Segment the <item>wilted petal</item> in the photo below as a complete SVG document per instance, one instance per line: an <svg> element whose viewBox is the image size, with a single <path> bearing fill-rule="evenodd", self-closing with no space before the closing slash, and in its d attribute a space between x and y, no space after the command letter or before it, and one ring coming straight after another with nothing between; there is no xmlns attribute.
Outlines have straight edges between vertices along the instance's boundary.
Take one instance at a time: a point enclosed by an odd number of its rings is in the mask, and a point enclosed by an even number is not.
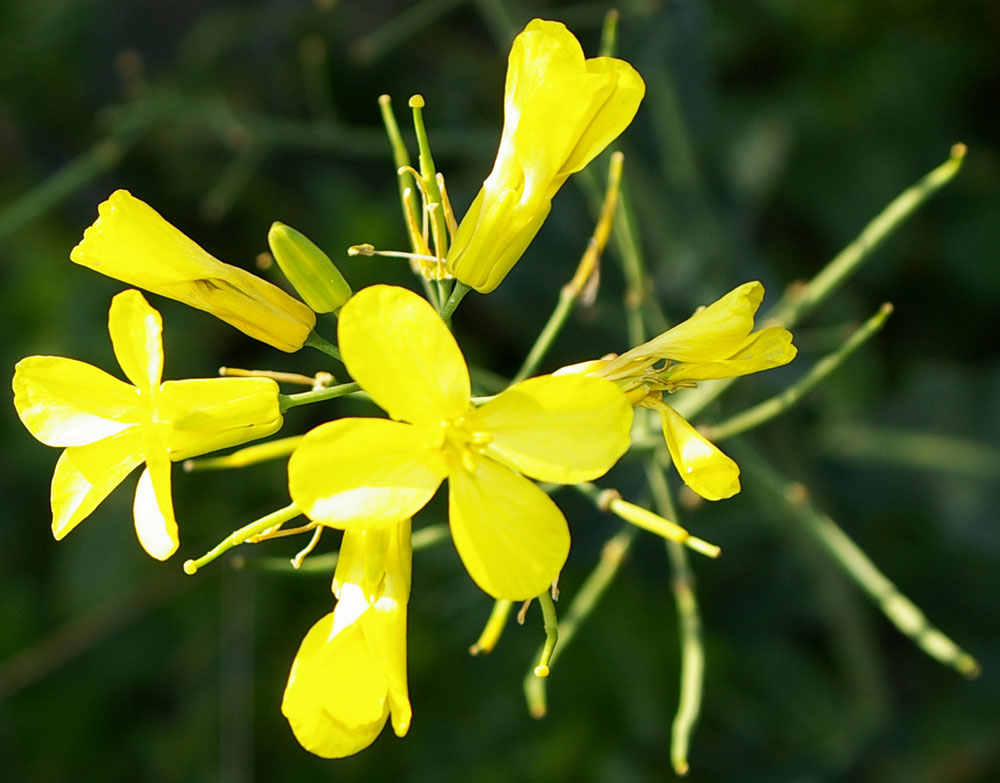
<svg viewBox="0 0 1000 783"><path fill-rule="evenodd" d="M92 444L67 448L60 456L55 468L51 487L52 529L55 539L60 540L93 511L125 478L133 469L143 461L142 451L143 439L141 431L135 428Z"/></svg>
<svg viewBox="0 0 1000 783"><path fill-rule="evenodd" d="M570 541L568 526L560 510L544 492L528 480L489 458L470 455L475 469L461 468L449 476L449 512L451 532L457 550L469 574L481 589L497 599L526 600L544 592L558 575L567 558Z"/></svg>
<svg viewBox="0 0 1000 783"><path fill-rule="evenodd" d="M469 414L470 427L487 432L492 436L485 449L487 454L527 475L542 481L569 484L592 480L606 473L629 447L633 412L628 400L616 385L603 379L574 375L537 377L517 384Z"/></svg>
<svg viewBox="0 0 1000 783"><path fill-rule="evenodd" d="M162 337L162 320L159 313L151 307L139 291L133 289L122 292L113 298L109 312L109 331L116 358L126 375L137 388L148 393L160 386L163 362Z"/></svg>
<svg viewBox="0 0 1000 783"><path fill-rule="evenodd" d="M738 287L691 317L659 336L623 354L611 363L609 372L638 358L655 356L677 362L696 363L727 358L739 349L753 329L755 314L763 298L765 288L758 282L749 282Z"/></svg>
<svg viewBox="0 0 1000 783"><path fill-rule="evenodd" d="M703 436L685 419L668 405L662 403L655 408L661 413L663 433L674 464L683 481L694 491L707 500L717 500L730 497L740 491L739 468L737 464Z"/></svg>
<svg viewBox="0 0 1000 783"><path fill-rule="evenodd" d="M142 399L139 390L88 364L68 358L48 356L31 356L17 363L13 381L14 403L21 420L34 437L51 447L81 446L103 440L149 418L148 404Z"/></svg>
<svg viewBox="0 0 1000 783"><path fill-rule="evenodd" d="M350 374L393 419L418 423L434 423L463 414L469 406L470 384L467 366L454 337L428 302L409 290L392 286L376 285L360 290L341 309L339 324L339 343L344 362Z"/></svg>
<svg viewBox="0 0 1000 783"><path fill-rule="evenodd" d="M782 327L770 327L748 336L742 345L738 347L732 356L722 359L677 365L669 369L665 376L669 381L692 380L696 381L737 377L784 365L791 361L797 354L797 349L792 343L792 333Z"/></svg>
<svg viewBox="0 0 1000 783"><path fill-rule="evenodd" d="M163 218L151 207L124 190L117 190L98 207L99 217L85 232L83 239L72 251L70 260L108 276L184 303L212 314L254 338L288 352L300 349L315 324L315 314L305 305L262 278L216 259Z"/></svg>
<svg viewBox="0 0 1000 783"><path fill-rule="evenodd" d="M439 451L428 447L428 432L408 424L381 419L341 419L317 427L308 433L289 460L289 489L293 501L311 519L330 526L343 528L375 525L410 517L426 504L434 494L447 472Z"/></svg>

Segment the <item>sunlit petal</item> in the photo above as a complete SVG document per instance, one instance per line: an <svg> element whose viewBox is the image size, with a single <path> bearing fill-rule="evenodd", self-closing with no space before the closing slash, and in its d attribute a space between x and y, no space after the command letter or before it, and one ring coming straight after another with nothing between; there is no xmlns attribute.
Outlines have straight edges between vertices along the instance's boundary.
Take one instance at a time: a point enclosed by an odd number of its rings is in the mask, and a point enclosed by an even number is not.
<svg viewBox="0 0 1000 783"><path fill-rule="evenodd" d="M55 468L51 488L52 526L53 535L57 540L61 539L94 510L125 478L143 459L142 453L143 437L137 429L132 429L92 444L67 448L60 456Z"/></svg>
<svg viewBox="0 0 1000 783"><path fill-rule="evenodd" d="M34 437L49 446L80 446L101 441L149 418L148 406L137 389L86 363L62 357L32 356L17 362L13 381L14 403L21 420Z"/></svg>
<svg viewBox="0 0 1000 783"><path fill-rule="evenodd" d="M568 555L570 541L569 532L564 516L552 500L534 484L487 457L472 456L474 470L463 469L455 471L449 478L449 513L452 536L457 550L468 572L481 589L497 599L524 600L538 595L547 589L558 575Z"/></svg>
<svg viewBox="0 0 1000 783"><path fill-rule="evenodd" d="M728 498L740 491L739 468L737 464L703 436L685 419L668 405L662 404L656 407L661 415L663 433L675 467L686 484L704 499L713 500Z"/></svg>
<svg viewBox="0 0 1000 783"><path fill-rule="evenodd" d="M381 670L370 663L368 644L362 628L362 620L348 626L338 634L333 633L334 613L330 613L317 622L305 636L295 657L284 694L281 707L298 741L309 751L324 758L340 758L356 753L371 744L381 731L389 714L386 680Z"/></svg>
<svg viewBox="0 0 1000 783"><path fill-rule="evenodd" d="M375 285L361 290L345 304L340 313L339 330L340 350L349 373L393 419L419 423L434 423L461 415L469 407L470 383L466 363L453 336L428 302L409 290L393 286Z"/></svg>
<svg viewBox="0 0 1000 783"><path fill-rule="evenodd" d="M468 415L472 429L488 432L491 437L486 447L486 453L525 474L542 481L570 484L595 479L609 470L630 445L630 430L633 417L632 408L625 396L616 385L603 379L575 375L535 377L514 386Z"/></svg>
<svg viewBox="0 0 1000 783"><path fill-rule="evenodd" d="M137 388L148 393L160 386L163 362L162 337L162 320L159 313L151 307L139 291L130 289L113 297L109 313L109 331L116 358L126 375Z"/></svg>
<svg viewBox="0 0 1000 783"><path fill-rule="evenodd" d="M289 460L289 488L292 499L303 512L313 520L335 527L365 526L397 521L411 516L424 506L434 494L447 472L442 458L436 450L428 448L428 435L426 431L408 424L381 419L342 419L319 426L308 433Z"/></svg>
<svg viewBox="0 0 1000 783"><path fill-rule="evenodd" d="M179 544L177 527L172 504L170 474L170 463L165 453L159 454L148 454L146 458L147 466L140 477L137 487L133 506L134 524L139 541L148 554L159 560L166 560L175 552Z"/></svg>

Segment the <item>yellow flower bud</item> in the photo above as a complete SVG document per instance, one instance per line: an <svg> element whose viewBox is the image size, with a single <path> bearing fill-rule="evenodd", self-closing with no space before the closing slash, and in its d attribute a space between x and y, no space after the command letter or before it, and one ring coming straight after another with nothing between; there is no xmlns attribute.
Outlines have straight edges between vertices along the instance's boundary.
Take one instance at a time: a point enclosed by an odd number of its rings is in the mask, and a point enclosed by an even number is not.
<svg viewBox="0 0 1000 783"><path fill-rule="evenodd" d="M313 311L320 313L336 311L351 297L352 289L327 254L303 234L291 227L279 222L273 222L268 234L268 241L272 254L288 280Z"/></svg>
<svg viewBox="0 0 1000 783"><path fill-rule="evenodd" d="M70 260L113 278L184 303L212 314L250 336L286 352L300 349L315 325L315 315L309 308L274 285L242 269L219 261L159 215L154 209L124 190L118 190L99 206L99 218L85 231L83 239L72 251Z"/></svg>

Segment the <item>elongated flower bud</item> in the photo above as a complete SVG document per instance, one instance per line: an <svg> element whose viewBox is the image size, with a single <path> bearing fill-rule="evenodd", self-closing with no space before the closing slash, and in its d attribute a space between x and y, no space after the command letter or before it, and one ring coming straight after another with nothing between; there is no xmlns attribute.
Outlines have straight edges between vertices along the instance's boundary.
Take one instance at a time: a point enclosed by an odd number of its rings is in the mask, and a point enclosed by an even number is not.
<svg viewBox="0 0 1000 783"><path fill-rule="evenodd" d="M273 222L268 234L268 241L272 254L288 280L311 309L318 313L332 312L339 309L353 293L350 286L326 253L298 230L279 222Z"/></svg>

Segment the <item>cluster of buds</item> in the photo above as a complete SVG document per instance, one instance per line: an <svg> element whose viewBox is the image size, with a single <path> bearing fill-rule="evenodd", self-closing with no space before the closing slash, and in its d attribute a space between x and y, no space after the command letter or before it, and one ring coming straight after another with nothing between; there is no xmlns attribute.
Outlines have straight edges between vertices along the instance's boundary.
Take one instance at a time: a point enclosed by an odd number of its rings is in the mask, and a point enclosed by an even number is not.
<svg viewBox="0 0 1000 783"><path fill-rule="evenodd" d="M282 394L283 373L164 382L160 316L137 289L124 290L111 303L109 330L116 357L130 384L73 359L35 355L18 363L13 384L16 410L31 433L46 445L64 448L52 481L52 529L57 539L66 535L141 463L146 463L135 495L134 520L140 544L161 561L179 548L178 528L171 498L170 463L267 437L281 430L285 409L361 392L389 416L335 418L306 433L247 448L228 458L231 465L287 455L290 504L235 531L212 551L183 565L190 574L231 547L300 531L313 533L296 564L312 551L324 529L343 531L332 589L336 606L307 632L292 665L281 708L302 746L323 757L343 757L370 745L389 719L397 736L407 733L411 718L406 669L406 621L411 579L411 521L446 482L450 535L470 578L500 603L548 598L570 553L570 525L549 494L552 485L585 485L608 472L631 447L635 407L660 412L666 445L684 482L707 500L725 499L739 490L738 467L663 400L673 392L704 380L733 377L785 364L795 356L790 333L776 326L754 332L753 319L764 289L749 282L662 335L621 354L513 383L489 399L473 398L468 365L447 322L464 292L488 293L498 286L540 230L556 193L569 176L585 167L631 123L644 94L643 80L627 62L609 57L586 58L576 38L559 23L535 20L513 42L507 76L502 137L494 166L461 222L455 220L442 178L434 169L416 100L412 101L421 151L419 171L397 156L401 175L411 182L401 191L415 270L427 281L431 301L405 288L376 284L354 292L326 253L296 230L276 222L267 234L272 255L303 302L254 274L216 259L145 204L122 189L110 195L70 259L115 279L208 312L256 339L287 353L311 345L342 363L353 382L332 386L329 374L308 393ZM713 555L719 550L658 516L619 499L607 506L621 517ZM336 315L336 344L316 334L317 314ZM308 521L294 530L282 526L301 515ZM378 253L370 246L355 246L353 253ZM387 124L398 152L394 120Z"/></svg>

